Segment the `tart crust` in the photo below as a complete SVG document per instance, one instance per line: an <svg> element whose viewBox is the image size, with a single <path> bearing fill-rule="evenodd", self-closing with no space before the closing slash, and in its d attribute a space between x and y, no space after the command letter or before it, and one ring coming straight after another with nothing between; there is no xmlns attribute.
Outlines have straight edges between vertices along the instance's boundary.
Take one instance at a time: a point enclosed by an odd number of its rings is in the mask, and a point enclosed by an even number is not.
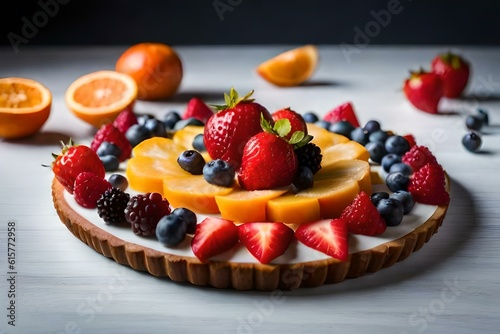
<svg viewBox="0 0 500 334"><path fill-rule="evenodd" d="M367 250L351 253L348 260L343 262L332 258L328 259L289 264L270 264L211 261L204 263L193 257L175 255L162 252L140 245L122 240L93 224L72 209L65 199L63 186L54 178L52 184L52 195L55 208L60 219L76 237L103 256L114 259L118 263L129 266L136 270L146 271L155 276L167 277L176 282L188 282L195 285L242 290L263 290L268 291L278 289L288 290L306 287L316 287L326 284L338 283L348 278L354 278L379 271L405 259L413 252L418 251L439 230L449 205L439 206L429 219L414 230L400 238Z"/></svg>

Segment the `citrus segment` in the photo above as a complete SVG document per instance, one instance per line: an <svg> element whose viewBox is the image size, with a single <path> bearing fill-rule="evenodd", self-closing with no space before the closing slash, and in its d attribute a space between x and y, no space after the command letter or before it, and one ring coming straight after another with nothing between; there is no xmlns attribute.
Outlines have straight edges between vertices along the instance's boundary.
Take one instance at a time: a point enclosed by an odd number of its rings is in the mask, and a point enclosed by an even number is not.
<svg viewBox="0 0 500 334"><path fill-rule="evenodd" d="M180 130L176 131L172 138L175 143L184 147L187 149L192 150L194 149L193 144L194 139L197 135L202 134L203 136L204 130L204 126L186 126ZM204 158L206 162L212 160L210 156L207 151L201 152L201 154Z"/></svg>
<svg viewBox="0 0 500 334"><path fill-rule="evenodd" d="M264 62L257 67L257 73L263 78L274 85L281 86L296 86L302 83L311 77L316 67L319 57L317 48L312 45L307 45L280 54Z"/></svg>
<svg viewBox="0 0 500 334"><path fill-rule="evenodd" d="M186 148L174 142L172 139L160 137L154 137L143 141L132 149L132 156L146 156L158 159L164 159L171 160L172 163L176 163L177 158Z"/></svg>
<svg viewBox="0 0 500 334"><path fill-rule="evenodd" d="M39 82L24 78L12 77L10 78L0 78L0 137L11 139L25 137L34 134L41 128L48 118L50 114L52 98L51 92Z"/></svg>
<svg viewBox="0 0 500 334"><path fill-rule="evenodd" d="M311 198L300 196L291 193L269 200L267 203L266 212L268 221L274 221L283 222L286 224L295 225L315 221L321 218L320 206L318 200L315 198Z"/></svg>
<svg viewBox="0 0 500 334"><path fill-rule="evenodd" d="M313 136L312 143L316 144L322 151L333 145L335 145L348 142L349 140L347 137L331 132L317 125L308 122L307 126L309 135Z"/></svg>
<svg viewBox="0 0 500 334"><path fill-rule="evenodd" d="M368 194L371 194L371 175L370 166L368 162L361 160L341 160L325 166L315 175L315 180L318 181L347 178L351 179L357 182L360 189Z"/></svg>
<svg viewBox="0 0 500 334"><path fill-rule="evenodd" d="M228 195L222 196L216 196L215 199L223 218L238 222L248 222L267 221L266 216L266 204L270 199L278 197L282 195L288 191L288 189L285 188L281 189L262 190L248 191L240 189L236 189Z"/></svg>
<svg viewBox="0 0 500 334"><path fill-rule="evenodd" d="M127 108L132 108L137 96L137 86L134 80L128 75L112 71L97 71L85 75L75 80L68 88L65 95L65 100L68 107L78 118L98 128L104 124L111 123L118 115L122 111Z"/></svg>
<svg viewBox="0 0 500 334"><path fill-rule="evenodd" d="M322 161L323 166L331 164L338 161L345 160L359 160L368 161L370 156L368 152L364 146L354 141L350 141L338 144L326 148L321 152L323 156Z"/></svg>

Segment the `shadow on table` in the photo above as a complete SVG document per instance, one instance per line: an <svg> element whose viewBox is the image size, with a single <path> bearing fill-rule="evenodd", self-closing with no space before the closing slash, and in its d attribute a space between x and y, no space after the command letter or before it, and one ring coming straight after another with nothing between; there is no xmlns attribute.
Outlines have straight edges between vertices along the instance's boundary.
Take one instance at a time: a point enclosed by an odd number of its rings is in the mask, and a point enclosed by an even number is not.
<svg viewBox="0 0 500 334"><path fill-rule="evenodd" d="M67 143L71 135L63 133L55 132L45 132L41 131L29 137L17 139L6 139L2 141L11 144L20 145L27 146L25 145L38 146L55 146L53 145L60 146L60 141ZM86 134L82 134L83 137ZM91 135L89 132L89 136Z"/></svg>

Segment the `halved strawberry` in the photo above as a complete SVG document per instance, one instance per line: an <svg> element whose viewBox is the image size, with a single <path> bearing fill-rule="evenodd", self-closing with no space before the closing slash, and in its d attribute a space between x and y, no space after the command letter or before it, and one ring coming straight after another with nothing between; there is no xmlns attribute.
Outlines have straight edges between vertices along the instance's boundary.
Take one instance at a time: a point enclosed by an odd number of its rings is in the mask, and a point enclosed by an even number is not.
<svg viewBox="0 0 500 334"><path fill-rule="evenodd" d="M289 133L284 137L290 140L294 133L298 131L302 131L307 136L307 127L306 123L301 115L295 111L288 107L274 112L272 115L274 122L276 122L281 119L288 119L290 122L291 129Z"/></svg>
<svg viewBox="0 0 500 334"><path fill-rule="evenodd" d="M360 125L351 102L346 102L336 107L330 111L324 116L324 120L333 123L340 121L347 121L355 127L359 127Z"/></svg>
<svg viewBox="0 0 500 334"><path fill-rule="evenodd" d="M341 215L347 222L349 233L358 234L373 236L383 233L386 229L386 223L373 203L370 198L365 192L361 191L354 199L352 203L344 209Z"/></svg>
<svg viewBox="0 0 500 334"><path fill-rule="evenodd" d="M205 124L209 118L214 114L214 111L207 106L202 99L198 98L199 97L194 97L188 102L187 107L182 116L183 119L194 118L199 120Z"/></svg>
<svg viewBox="0 0 500 334"><path fill-rule="evenodd" d="M420 203L432 205L444 205L449 203L450 197L445 186L445 174L441 165L435 164L427 164L414 173L411 178L408 186L408 190L412 195L415 201Z"/></svg>
<svg viewBox="0 0 500 334"><path fill-rule="evenodd" d="M92 209L97 207L97 202L101 196L104 192L113 187L106 179L102 178L91 172L82 172L76 177L74 185L74 197L76 202L83 207Z"/></svg>
<svg viewBox="0 0 500 334"><path fill-rule="evenodd" d="M410 150L405 153L402 158L402 162L403 162L411 166L414 172L418 171L422 167L427 164L438 164L436 157L432 153L426 146L414 145L416 146L411 147Z"/></svg>
<svg viewBox="0 0 500 334"><path fill-rule="evenodd" d="M104 125L97 131L91 144L91 150L97 151L102 142L106 141L112 143L116 145L120 148L122 153L119 158L120 161L124 161L129 158L130 158L131 154L132 148L130 143L122 132L112 124Z"/></svg>
<svg viewBox="0 0 500 334"><path fill-rule="evenodd" d="M137 118L132 109L133 108L127 108L121 112L113 122L113 124L118 130L124 134L126 133L129 128L133 125L137 124L138 122Z"/></svg>
<svg viewBox="0 0 500 334"><path fill-rule="evenodd" d="M348 258L348 232L347 221L342 218L337 218L332 220L326 219L300 225L295 232L295 238L305 245L342 261L346 261Z"/></svg>
<svg viewBox="0 0 500 334"><path fill-rule="evenodd" d="M239 238L241 243L248 249L251 254L263 264L267 264L284 253L287 249L294 235L294 231L286 225L280 222L249 222L238 226Z"/></svg>
<svg viewBox="0 0 500 334"><path fill-rule="evenodd" d="M199 260L203 262L214 256L230 249L238 243L238 229L232 221L220 218L208 217L196 226L196 231L191 243L192 251Z"/></svg>

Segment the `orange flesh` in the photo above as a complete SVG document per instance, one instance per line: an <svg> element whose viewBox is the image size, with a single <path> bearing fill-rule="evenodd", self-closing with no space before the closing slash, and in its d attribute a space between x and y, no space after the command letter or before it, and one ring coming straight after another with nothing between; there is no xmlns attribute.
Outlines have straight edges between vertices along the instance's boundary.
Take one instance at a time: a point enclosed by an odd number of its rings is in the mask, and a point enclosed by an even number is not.
<svg viewBox="0 0 500 334"><path fill-rule="evenodd" d="M37 88L33 87L20 83L13 83L9 84L0 84L0 108L11 108L15 109L20 108L30 108L40 104L42 101L42 97L41 93Z"/></svg>
<svg viewBox="0 0 500 334"><path fill-rule="evenodd" d="M113 104L121 100L126 93L127 89L126 85L120 81L108 78L102 78L91 81L88 83L83 85L76 89L73 97L76 102L91 108L96 108Z"/></svg>

